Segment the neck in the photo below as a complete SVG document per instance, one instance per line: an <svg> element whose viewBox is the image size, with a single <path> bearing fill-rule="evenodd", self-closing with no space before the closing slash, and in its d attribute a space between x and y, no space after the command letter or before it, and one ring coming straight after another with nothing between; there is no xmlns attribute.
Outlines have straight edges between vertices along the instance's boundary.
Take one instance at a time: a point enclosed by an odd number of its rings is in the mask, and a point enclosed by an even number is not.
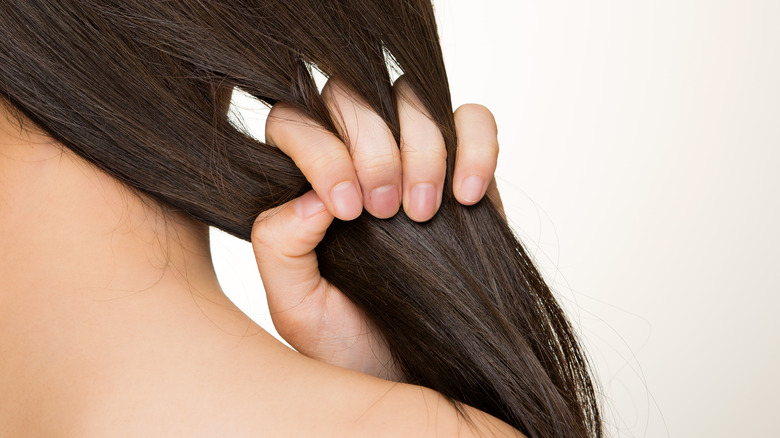
<svg viewBox="0 0 780 438"><path fill-rule="evenodd" d="M224 300L211 262L207 227L179 213L167 212L156 202L135 193L118 181L44 135L21 130L7 117L0 116L0 313L10 309L19 310L20 300L40 306L56 301L58 305L78 306L86 300L107 300L142 292L149 294L161 288L187 290L191 301L193 292L210 300ZM78 309L59 308L63 315L79 315Z"/></svg>
<svg viewBox="0 0 780 438"><path fill-rule="evenodd" d="M208 381L231 382L237 375L248 380L264 362L269 350L288 355L289 351L237 309L221 291L211 262L207 227L181 214L167 211L154 201L131 191L125 185L45 136L22 132L0 114L0 371L0 430L25 431L16 434L50 435L54 431L69 430L111 412L138 411L159 394L170 394L177 406L185 400L201 404L199 391ZM165 409L151 403L151 412ZM201 376L195 384L191 376Z"/></svg>

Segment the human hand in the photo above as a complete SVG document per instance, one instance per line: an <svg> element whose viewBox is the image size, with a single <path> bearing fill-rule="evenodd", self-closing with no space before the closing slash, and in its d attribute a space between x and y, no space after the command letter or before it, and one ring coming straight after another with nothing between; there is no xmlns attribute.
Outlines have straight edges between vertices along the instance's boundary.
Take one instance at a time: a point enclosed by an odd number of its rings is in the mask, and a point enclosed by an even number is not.
<svg viewBox="0 0 780 438"><path fill-rule="evenodd" d="M445 177L447 152L441 131L428 115L402 75L394 84L401 132L400 148L385 122L344 84L336 79L329 80L322 91L322 96L332 114L337 115L347 144L331 133L318 126L301 111L286 102L278 102L272 107L266 122L266 142L275 146L292 158L330 212L340 220L353 220L361 214L363 207L371 214L379 218L388 218L394 215L402 204L407 217L419 222L428 221L440 207ZM484 196L495 171L498 152L497 129L494 118L488 109L479 104L464 104L455 111L454 116L459 140L453 178L454 197L464 205L473 205Z"/></svg>
<svg viewBox="0 0 780 438"><path fill-rule="evenodd" d="M414 220L428 220L439 207L444 180L446 155L443 138L438 128L421 110L422 106L404 83L396 81L395 90L403 95L398 99L402 145L400 154L389 130L378 116L347 95L342 85L327 85L323 91L333 109L354 118L345 120L348 129L360 130L361 136L347 134L352 143L349 148L334 135L315 126L305 115L286 104L278 104L272 109L266 129L267 140L292 157L315 189L279 207L262 213L255 222L252 233L252 242L259 269L265 288L272 320L279 334L298 351L312 358L386 379L400 381L403 377L395 367L385 341L361 311L344 295L320 275L314 250L334 218L353 219L361 213L364 199L367 211L379 217L390 217L398 211L401 193L405 212ZM463 105L454 114L459 142L454 176L455 198L467 205L476 203L487 191L490 200L502 208L493 173L495 169L498 150L496 127L492 114L482 105ZM353 200L344 200L345 191L333 188L350 182L356 189ZM416 184L426 184L435 188L434 196L411 189ZM400 187L389 192L380 190L378 198L374 190L388 185ZM462 183L475 175L477 183ZM394 174L403 167L401 175Z"/></svg>

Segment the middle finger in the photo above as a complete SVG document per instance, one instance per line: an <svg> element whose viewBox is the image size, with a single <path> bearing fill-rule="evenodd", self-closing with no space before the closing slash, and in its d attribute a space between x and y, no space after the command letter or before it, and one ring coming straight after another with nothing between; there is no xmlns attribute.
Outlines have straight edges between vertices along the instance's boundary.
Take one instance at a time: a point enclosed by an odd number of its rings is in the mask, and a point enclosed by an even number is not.
<svg viewBox="0 0 780 438"><path fill-rule="evenodd" d="M352 157L354 166L362 191L364 205L367 211L378 218L389 218L398 211L402 195L402 172L400 150L389 128L380 116L373 111L340 81L336 79L329 79L322 91L322 96L340 127Z"/></svg>

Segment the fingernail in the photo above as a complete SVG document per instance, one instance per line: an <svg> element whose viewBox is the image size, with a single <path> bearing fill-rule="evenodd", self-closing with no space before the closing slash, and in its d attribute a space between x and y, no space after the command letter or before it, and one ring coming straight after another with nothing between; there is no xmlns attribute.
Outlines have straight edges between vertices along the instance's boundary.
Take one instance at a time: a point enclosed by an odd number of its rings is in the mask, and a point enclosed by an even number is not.
<svg viewBox="0 0 780 438"><path fill-rule="evenodd" d="M336 185L332 188L330 193L333 204L336 211L336 215L341 219L352 219L360 215L362 208L362 204L359 193L355 184L350 181L345 181Z"/></svg>
<svg viewBox="0 0 780 438"><path fill-rule="evenodd" d="M310 191L300 197L294 204L297 214L302 218L308 218L326 209L325 206L321 200L314 191Z"/></svg>
<svg viewBox="0 0 780 438"><path fill-rule="evenodd" d="M419 183L412 188L411 193L410 207L412 215L412 219L419 220L426 220L432 216L436 207L437 199L436 188L433 184L427 183Z"/></svg>
<svg viewBox="0 0 780 438"><path fill-rule="evenodd" d="M370 204L374 215L384 218L392 216L397 212L400 202L398 188L396 185L386 185L373 189L370 194Z"/></svg>
<svg viewBox="0 0 780 438"><path fill-rule="evenodd" d="M481 199L484 194L485 184L483 179L476 175L472 175L461 182L460 193L462 199L467 202L475 202Z"/></svg>

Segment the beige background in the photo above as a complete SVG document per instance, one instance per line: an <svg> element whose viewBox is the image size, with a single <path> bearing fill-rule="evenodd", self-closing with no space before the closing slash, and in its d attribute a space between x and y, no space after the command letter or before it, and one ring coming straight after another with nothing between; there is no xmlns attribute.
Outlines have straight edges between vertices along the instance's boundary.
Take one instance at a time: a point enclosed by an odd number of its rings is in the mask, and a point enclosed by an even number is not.
<svg viewBox="0 0 780 438"><path fill-rule="evenodd" d="M780 326L777 316L780 302L780 173L780 1L692 0L628 1L624 0L556 1L441 0L436 2L455 103L480 102L492 109L498 121L502 149L498 173L500 187L512 224L554 287L582 335L600 380L609 435L625 437L778 437ZM214 231L212 244L221 282L231 297L260 323L273 332L249 245ZM241 110L243 116L262 134L262 116ZM236 108L252 109L252 102L237 96Z"/></svg>

